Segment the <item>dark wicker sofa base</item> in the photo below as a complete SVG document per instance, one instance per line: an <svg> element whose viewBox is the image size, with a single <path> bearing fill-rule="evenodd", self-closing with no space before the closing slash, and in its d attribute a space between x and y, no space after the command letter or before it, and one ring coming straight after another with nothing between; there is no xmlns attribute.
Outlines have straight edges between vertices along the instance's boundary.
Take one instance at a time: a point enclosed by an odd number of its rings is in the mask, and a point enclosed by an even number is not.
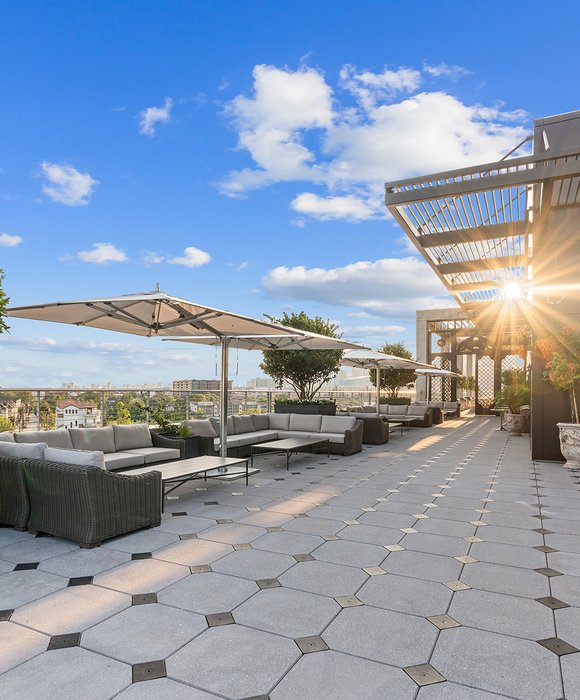
<svg viewBox="0 0 580 700"><path fill-rule="evenodd" d="M11 526L20 530L26 530L30 513L30 505L24 473L21 464L22 460L15 458L0 457L0 524Z"/></svg>

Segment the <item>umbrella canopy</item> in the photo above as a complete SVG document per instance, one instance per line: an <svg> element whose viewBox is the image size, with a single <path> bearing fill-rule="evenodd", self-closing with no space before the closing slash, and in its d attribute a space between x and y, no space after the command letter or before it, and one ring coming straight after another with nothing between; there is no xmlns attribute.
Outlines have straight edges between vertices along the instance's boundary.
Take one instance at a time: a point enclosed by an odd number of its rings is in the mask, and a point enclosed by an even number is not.
<svg viewBox="0 0 580 700"><path fill-rule="evenodd" d="M437 369L430 365L424 364L413 360L375 351L362 349L345 352L340 364L361 368L377 370L376 375L376 411L378 416L380 413L380 369L408 369L418 371L422 369L426 371Z"/></svg>
<svg viewBox="0 0 580 700"><path fill-rule="evenodd" d="M435 369L424 369L420 368L415 370L416 373L428 376L456 377L460 376L459 374L448 370L439 369L433 368Z"/></svg>
<svg viewBox="0 0 580 700"><path fill-rule="evenodd" d="M274 348L285 349L306 349L345 349L362 347L352 343L221 310L182 299L157 291L88 300L58 302L21 307L11 307L6 312L8 316L76 325L149 337L158 336L180 336L182 340L212 345L221 345L220 424L221 456L227 456L228 351L231 342L245 343L248 348L270 349Z"/></svg>

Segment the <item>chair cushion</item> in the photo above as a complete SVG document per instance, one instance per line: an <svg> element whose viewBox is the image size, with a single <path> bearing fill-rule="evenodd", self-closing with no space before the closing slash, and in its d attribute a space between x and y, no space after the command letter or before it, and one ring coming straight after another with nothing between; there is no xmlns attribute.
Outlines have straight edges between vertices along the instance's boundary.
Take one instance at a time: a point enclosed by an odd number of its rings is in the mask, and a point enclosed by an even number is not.
<svg viewBox="0 0 580 700"><path fill-rule="evenodd" d="M457 402L449 402L445 401L443 406L444 410L457 410L458 406Z"/></svg>
<svg viewBox="0 0 580 700"><path fill-rule="evenodd" d="M73 449L73 445L69 430L65 429L53 430L29 432L19 432L14 435L14 441L18 443L32 443L45 442L49 447Z"/></svg>
<svg viewBox="0 0 580 700"><path fill-rule="evenodd" d="M153 446L151 434L148 425L144 423L143 424L117 425L113 425L115 447L117 451L129 451L135 448L145 448Z"/></svg>
<svg viewBox="0 0 580 700"><path fill-rule="evenodd" d="M20 443L0 442L0 457L10 457L42 460L44 457L44 451L47 447L47 443Z"/></svg>
<svg viewBox="0 0 580 700"><path fill-rule="evenodd" d="M75 465L85 467L93 467L105 469L104 452L96 451L90 451L69 449L48 447L44 450L44 460L58 463Z"/></svg>
<svg viewBox="0 0 580 700"><path fill-rule="evenodd" d="M321 432L318 434L312 434L310 437L313 439L317 439L324 440L328 439L330 443L335 444L344 444L345 436L344 432L339 433Z"/></svg>
<svg viewBox="0 0 580 700"><path fill-rule="evenodd" d="M271 413L268 414L269 424L269 429L277 431L280 430L288 430L289 428L290 414L283 414Z"/></svg>
<svg viewBox="0 0 580 700"><path fill-rule="evenodd" d="M409 405L407 415L412 416L419 416L424 417L429 409L429 406L417 405Z"/></svg>
<svg viewBox="0 0 580 700"><path fill-rule="evenodd" d="M146 464L150 464L165 461L173 460L178 461L180 458L180 453L179 449L172 448L152 447L146 447L144 448L133 448L132 450L128 450L127 453L139 455L143 457Z"/></svg>
<svg viewBox="0 0 580 700"><path fill-rule="evenodd" d="M383 415L387 415L389 411L389 404L387 404L381 403L380 406L379 412Z"/></svg>
<svg viewBox="0 0 580 700"><path fill-rule="evenodd" d="M352 430L355 426L356 422L356 418L352 416L345 417L339 416L322 416L322 421L320 431L322 433L343 433L347 430Z"/></svg>
<svg viewBox="0 0 580 700"><path fill-rule="evenodd" d="M253 431L255 432L231 436L228 435L227 444L228 448L232 448L275 440L279 437L277 432L273 431ZM215 438L214 443L215 449L219 449L220 445L220 438ZM280 438L286 435L280 434Z"/></svg>
<svg viewBox="0 0 580 700"><path fill-rule="evenodd" d="M265 430L269 430L269 420L267 414L252 414L252 419L254 426L254 430L258 431Z"/></svg>
<svg viewBox="0 0 580 700"><path fill-rule="evenodd" d="M234 415L233 418L234 427L236 435L245 433L254 432L255 428L251 415L240 415L242 416Z"/></svg>
<svg viewBox="0 0 580 700"><path fill-rule="evenodd" d="M109 426L101 428L70 428L69 431L72 441L72 447L76 449L97 451L101 451L106 454L115 452L115 445L113 427Z"/></svg>
<svg viewBox="0 0 580 700"><path fill-rule="evenodd" d="M376 413L376 405L365 405L361 408L363 408L363 412L368 413Z"/></svg>
<svg viewBox="0 0 580 700"><path fill-rule="evenodd" d="M311 414L298 414L290 413L289 430L293 431L320 432L323 417L321 415Z"/></svg>
<svg viewBox="0 0 580 700"><path fill-rule="evenodd" d="M119 452L115 453L105 453L104 456L105 465L107 470L112 471L123 468L144 466L145 462L144 456L139 454L127 452Z"/></svg>
<svg viewBox="0 0 580 700"><path fill-rule="evenodd" d="M182 425L185 425L193 435L197 435L203 437L216 437L218 433L217 433L213 423L214 419L199 419L193 420L183 421ZM219 421L218 423L218 431L219 429Z"/></svg>
<svg viewBox="0 0 580 700"><path fill-rule="evenodd" d="M11 442L11 443L15 442L14 434L12 432L6 431L4 432L0 432L0 442Z"/></svg>
<svg viewBox="0 0 580 700"><path fill-rule="evenodd" d="M408 405L405 404L401 405L389 405L388 410L388 416L406 416L408 412Z"/></svg>

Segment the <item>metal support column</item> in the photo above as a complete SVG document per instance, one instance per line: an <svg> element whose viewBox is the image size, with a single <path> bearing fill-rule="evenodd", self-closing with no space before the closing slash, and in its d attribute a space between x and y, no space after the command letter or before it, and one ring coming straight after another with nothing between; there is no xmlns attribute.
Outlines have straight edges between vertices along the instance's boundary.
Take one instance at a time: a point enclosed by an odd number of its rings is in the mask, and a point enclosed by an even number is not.
<svg viewBox="0 0 580 700"><path fill-rule="evenodd" d="M228 373L229 351L229 338L223 337L221 340L221 363L220 386L220 457L227 457L227 434L228 388Z"/></svg>

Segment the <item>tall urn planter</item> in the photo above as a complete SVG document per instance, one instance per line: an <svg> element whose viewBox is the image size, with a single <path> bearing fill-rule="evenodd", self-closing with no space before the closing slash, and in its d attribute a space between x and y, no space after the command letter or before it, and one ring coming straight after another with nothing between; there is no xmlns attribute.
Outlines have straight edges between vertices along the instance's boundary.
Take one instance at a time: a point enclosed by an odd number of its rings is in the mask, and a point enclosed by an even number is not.
<svg viewBox="0 0 580 700"><path fill-rule="evenodd" d="M558 423L560 442L560 447L562 454L566 460L565 464L565 468L572 469L580 469L580 423Z"/></svg>

